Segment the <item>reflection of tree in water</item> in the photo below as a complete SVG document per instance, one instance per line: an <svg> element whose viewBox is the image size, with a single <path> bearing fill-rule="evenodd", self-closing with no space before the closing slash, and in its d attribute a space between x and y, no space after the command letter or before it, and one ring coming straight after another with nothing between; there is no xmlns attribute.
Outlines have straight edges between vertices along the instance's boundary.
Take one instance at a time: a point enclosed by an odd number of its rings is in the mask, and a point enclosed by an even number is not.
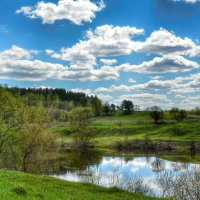
<svg viewBox="0 0 200 200"><path fill-rule="evenodd" d="M54 150L54 151L46 153L40 154L40 156L34 156L30 159L28 163L26 172L30 173L39 174L49 174L52 172L58 171L59 169L59 157L57 153L58 152ZM13 170L23 171L22 161L20 156L17 154L1 154L0 157L0 168L12 169Z"/></svg>
<svg viewBox="0 0 200 200"><path fill-rule="evenodd" d="M67 168L71 170L76 169L82 170L86 170L89 166L94 165L98 166L101 163L103 155L99 152L94 150L82 151L78 150L80 151L69 151L66 155L67 164Z"/></svg>
<svg viewBox="0 0 200 200"><path fill-rule="evenodd" d="M151 163L152 170L155 172L160 172L164 170L165 170L165 161L160 159L161 158L156 157L154 161L152 162Z"/></svg>
<svg viewBox="0 0 200 200"><path fill-rule="evenodd" d="M172 169L175 171L187 170L189 166L189 165L190 164L186 163L172 162L171 165Z"/></svg>
<svg viewBox="0 0 200 200"><path fill-rule="evenodd" d="M39 158L35 157L34 159L30 160L28 165L27 172L37 174L52 174L57 173L57 174L75 170L79 169L80 170L86 170L89 166L93 165L97 165L101 162L102 158L102 154L97 151L93 151L89 150L91 151L69 151L64 153L54 152L56 151L48 152L48 153L44 155L40 155L40 157ZM0 155L0 168L4 168L18 170L22 170L21 161L20 162L20 157L14 156L4 155Z"/></svg>

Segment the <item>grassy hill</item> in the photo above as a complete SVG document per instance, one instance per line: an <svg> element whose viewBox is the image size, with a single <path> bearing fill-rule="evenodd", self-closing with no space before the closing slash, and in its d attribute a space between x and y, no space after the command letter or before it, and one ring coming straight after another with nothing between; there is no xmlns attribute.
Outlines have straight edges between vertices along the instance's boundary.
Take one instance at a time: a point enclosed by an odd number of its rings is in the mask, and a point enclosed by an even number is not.
<svg viewBox="0 0 200 200"><path fill-rule="evenodd" d="M14 172L10 171L0 170L0 200L39 200L43 199L44 200L122 200L120 199L127 200L153 200L158 198L145 197L141 195L127 192L114 188L106 189L108 188L99 187L91 184L77 183L65 181L49 177L31 175L19 172Z"/></svg>
<svg viewBox="0 0 200 200"><path fill-rule="evenodd" d="M140 112L135 112L129 115L123 115L119 112L112 116L104 117L100 117L96 118L94 123L91 128L91 129L95 134L94 140L96 145L103 147L109 147L113 145L117 142L120 142L134 140L144 140L148 137L149 140L156 141L165 141L188 142L200 142L200 118L196 116L189 115L183 122L177 122L172 119L167 111L165 115L164 123L158 124L154 124L151 119L148 112L142 111ZM62 133L64 141L68 142L72 142L72 137L68 123L58 124L58 125L51 130L53 131Z"/></svg>

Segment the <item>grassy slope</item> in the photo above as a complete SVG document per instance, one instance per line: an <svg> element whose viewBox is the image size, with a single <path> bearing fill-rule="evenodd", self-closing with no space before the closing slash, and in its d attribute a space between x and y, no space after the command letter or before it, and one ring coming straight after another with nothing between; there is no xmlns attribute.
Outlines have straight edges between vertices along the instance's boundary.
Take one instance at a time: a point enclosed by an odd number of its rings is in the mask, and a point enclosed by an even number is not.
<svg viewBox="0 0 200 200"><path fill-rule="evenodd" d="M50 200L122 200L120 199L127 200L152 200L157 198L152 198L146 197L136 194L130 193L114 188L108 189L89 184L76 183L59 180L54 178L30 175L19 172L14 172L10 171L0 170L0 200L35 200L39 199Z"/></svg>
<svg viewBox="0 0 200 200"><path fill-rule="evenodd" d="M191 116L187 121L177 123L171 120L168 114L165 115L166 122L165 124L157 125L153 124L151 119L148 114L149 113L143 112L136 112L126 116L118 114L114 116L108 117L101 117L96 119L95 123L92 127L96 135L95 139L96 143L100 146L109 146L113 144L118 141L122 141L126 139L130 140L134 140L136 139L141 140L145 139L145 135L149 134L148 135L149 139L156 140L184 141L185 142L192 141L196 141L200 142L200 119L198 118L191 120ZM57 132L64 133L64 140L70 142L72 139L69 133L69 127L65 124L54 128L53 130Z"/></svg>

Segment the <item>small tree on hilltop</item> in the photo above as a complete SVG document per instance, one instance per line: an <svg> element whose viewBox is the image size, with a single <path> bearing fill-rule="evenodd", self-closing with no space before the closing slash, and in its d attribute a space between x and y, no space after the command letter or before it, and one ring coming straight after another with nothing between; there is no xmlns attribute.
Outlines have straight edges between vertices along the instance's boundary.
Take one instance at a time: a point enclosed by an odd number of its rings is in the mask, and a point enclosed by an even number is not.
<svg viewBox="0 0 200 200"><path fill-rule="evenodd" d="M134 106L132 101L128 100L123 100L122 105L121 103L121 108L124 112L124 114L128 114L132 113L133 109L134 111Z"/></svg>
<svg viewBox="0 0 200 200"><path fill-rule="evenodd" d="M155 124L157 124L162 120L164 116L164 112L162 111L160 107L156 106L154 106L149 109L150 113L150 115L154 121Z"/></svg>
<svg viewBox="0 0 200 200"><path fill-rule="evenodd" d="M182 109L181 111L180 109L179 116L179 121L183 121L183 119L185 119L188 115L187 111Z"/></svg>
<svg viewBox="0 0 200 200"><path fill-rule="evenodd" d="M83 146L87 146L90 142L92 137L93 137L93 133L90 129L89 131L89 126L91 126L93 122L93 112L92 108L88 107L78 107L76 108L75 108L69 112L69 122L71 129L73 132L76 144Z"/></svg>
<svg viewBox="0 0 200 200"><path fill-rule="evenodd" d="M179 121L183 121L183 118L184 120L187 116L187 111L185 110L180 110L177 108L172 108L170 111L170 113L173 117L175 120L181 122Z"/></svg>
<svg viewBox="0 0 200 200"><path fill-rule="evenodd" d="M108 116L111 115L111 108L109 104L109 103L106 102L103 106L102 113L104 116Z"/></svg>
<svg viewBox="0 0 200 200"><path fill-rule="evenodd" d="M116 105L115 104L111 104L110 107L112 116L116 111Z"/></svg>

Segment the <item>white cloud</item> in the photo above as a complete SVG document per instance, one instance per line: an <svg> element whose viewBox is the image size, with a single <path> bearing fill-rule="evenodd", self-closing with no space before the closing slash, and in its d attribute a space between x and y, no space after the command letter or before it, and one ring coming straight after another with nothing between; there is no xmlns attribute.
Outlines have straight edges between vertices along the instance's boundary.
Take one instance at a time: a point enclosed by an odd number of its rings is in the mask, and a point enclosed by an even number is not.
<svg viewBox="0 0 200 200"><path fill-rule="evenodd" d="M140 42L133 40L133 36L143 34L145 30L127 26L122 27L109 25L105 25L98 27L94 30L87 30L85 40L81 40L70 48L62 48L58 54L52 50L46 50L46 53L52 57L66 61L70 63L70 68L74 70L93 70L97 65L97 59L105 65L109 66L117 63L117 59L109 59L110 56L115 57L123 55L129 55L133 52L144 52L148 54L158 54L162 57L155 57L149 61L144 61L143 63L135 65L133 64L125 63L115 67L119 71L125 71L142 73L149 74L173 73L190 71L199 67L198 63L189 60L183 57L184 55L195 56L200 55L200 47L195 44L191 39L187 38L181 39L183 38L178 37L173 33L161 28L158 30L153 32L144 42Z"/></svg>
<svg viewBox="0 0 200 200"><path fill-rule="evenodd" d="M75 89L71 89L72 92L80 93L84 93L88 95L92 95L93 93L90 89L86 89L76 88Z"/></svg>
<svg viewBox="0 0 200 200"><path fill-rule="evenodd" d="M153 58L153 60L146 62L146 61L138 65L131 65L127 63L116 67L119 71L128 71L141 73L150 74L157 74L166 73L173 72L171 73L179 72L183 72L190 71L193 69L199 68L199 64L193 61L188 60L181 56L177 56L169 55L168 56L158 57Z"/></svg>
<svg viewBox="0 0 200 200"><path fill-rule="evenodd" d="M96 12L100 12L105 6L105 5L102 0L95 4L89 0L58 0L58 3L56 4L50 2L46 2L46 3L42 1L38 2L34 7L25 6L16 11L17 14L22 13L27 16L27 17L32 19L39 18L41 19L43 24L53 24L55 21L60 20L68 20L74 23L75 24L80 25L84 22L92 22L92 21L95 17Z"/></svg>
<svg viewBox="0 0 200 200"><path fill-rule="evenodd" d="M27 50L16 46L12 46L12 48L4 51L0 51L0 78L8 79L23 80L36 81L45 80L51 78L51 79L70 80L77 80L84 81L88 80L93 81L113 79L119 79L119 74L115 68L108 66L104 66L99 69L95 69L75 70L71 67L65 66L61 64L56 63L44 62L40 60L34 60L33 57L34 54L38 53L38 51L32 50Z"/></svg>
<svg viewBox="0 0 200 200"><path fill-rule="evenodd" d="M86 94L90 96L93 95L93 96L97 95L99 97L97 98L99 98L104 102L110 101L114 98L110 95L106 94L103 94L99 93L101 94L96 95L98 94L93 93L95 92L89 89L74 88L76 89L71 89L71 91L76 92L81 92Z"/></svg>
<svg viewBox="0 0 200 200"><path fill-rule="evenodd" d="M113 98L111 95L101 94L96 95L99 97L97 98L99 98L104 102L110 101L114 99Z"/></svg>
<svg viewBox="0 0 200 200"><path fill-rule="evenodd" d="M10 48L12 49L10 49L3 51L0 52L0 57L2 60L5 59L10 59L15 60L24 58L29 59L31 58L31 51L23 49L23 48L18 47L14 45Z"/></svg>
<svg viewBox="0 0 200 200"><path fill-rule="evenodd" d="M109 66L117 63L117 60L115 59L100 59L100 62L104 64L105 65L109 65Z"/></svg>
<svg viewBox="0 0 200 200"><path fill-rule="evenodd" d="M126 99L127 100L131 100L135 105L139 105L142 108L150 107L156 105L163 107L165 107L167 102L167 106L171 107L172 101L169 99L168 99L167 95L161 94L141 93L143 94L133 93L135 94L130 94L122 95L118 97L118 101L121 102Z"/></svg>
<svg viewBox="0 0 200 200"><path fill-rule="evenodd" d="M144 29L138 29L134 27L125 26L123 27L108 25L102 25L104 26L97 27L94 31L90 30L86 32L86 39L81 41L74 45L70 48L62 48L59 54L51 51L48 52L52 57L70 62L74 69L85 69L91 68L97 64L95 59L99 58L104 59L105 62L105 57L125 55L131 54L134 48L135 43L131 38L136 35L140 35L144 33Z"/></svg>
<svg viewBox="0 0 200 200"><path fill-rule="evenodd" d="M163 78L163 76L157 76L159 75L155 76L150 76L149 78L152 80L158 80Z"/></svg>
<svg viewBox="0 0 200 200"><path fill-rule="evenodd" d="M169 31L162 28L159 28L161 29L155 31L143 42L137 42L137 49L135 49L139 52L144 52L148 54L168 55L170 54L177 55L188 55L192 57L193 56L199 56L200 54L200 46L197 46L191 39L187 37L183 38L176 36L173 32L169 32Z"/></svg>
<svg viewBox="0 0 200 200"><path fill-rule="evenodd" d="M144 93L140 94L135 94L121 95L119 98L122 100L127 99L127 100L142 99L165 99L167 98L166 95L160 94L153 94L147 93Z"/></svg>
<svg viewBox="0 0 200 200"><path fill-rule="evenodd" d="M200 1L198 0L173 0L171 1L178 2L183 2L195 4L196 3Z"/></svg>
<svg viewBox="0 0 200 200"><path fill-rule="evenodd" d="M129 78L128 81L130 83L136 83L137 81L131 78Z"/></svg>
<svg viewBox="0 0 200 200"><path fill-rule="evenodd" d="M121 92L127 92L144 91L148 91L146 90L153 91L169 90L169 93L174 93L178 94L183 93L190 93L199 92L200 90L200 73L197 74L194 74L189 76L183 77L176 77L175 79L167 80L151 80L145 83L136 84L132 85L112 85L109 87L100 87L95 90L95 92Z"/></svg>

